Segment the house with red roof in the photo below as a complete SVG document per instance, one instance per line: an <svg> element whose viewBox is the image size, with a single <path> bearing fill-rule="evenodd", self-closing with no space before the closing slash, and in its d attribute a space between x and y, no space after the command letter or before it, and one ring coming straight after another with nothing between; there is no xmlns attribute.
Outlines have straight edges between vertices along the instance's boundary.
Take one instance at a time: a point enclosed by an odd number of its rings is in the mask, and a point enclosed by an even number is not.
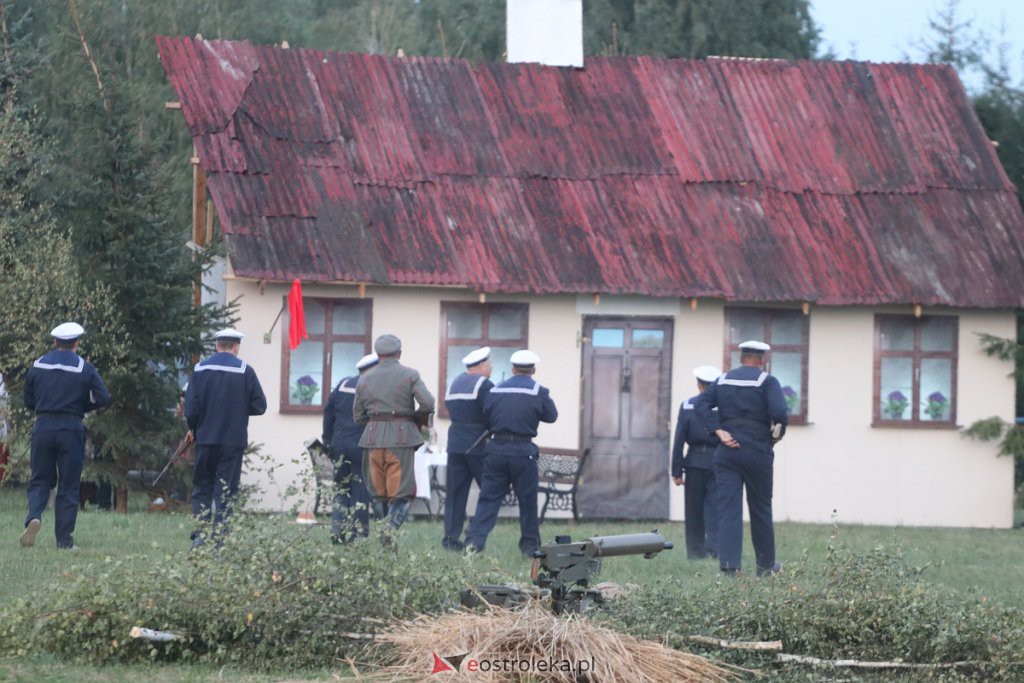
<svg viewBox="0 0 1024 683"><path fill-rule="evenodd" d="M326 395L383 332L403 338L403 362L419 370L440 400L469 349L493 347L496 383L509 374L511 352L527 347L540 355L537 375L560 407L560 419L540 429L541 446L591 454L579 490L583 517L682 519L682 492L669 481L670 441L679 404L696 393L694 366L735 364L737 342L755 338L771 343L770 370L785 386L793 422L775 460L775 517L781 520L941 526L1007 527L1013 524L1013 462L990 445L963 438L960 429L980 418L1014 416L1013 367L983 353L978 334L1015 337L1015 311L1024 306L1024 213L956 74L949 66L811 61L588 57L582 67L351 54L229 41L158 37L157 47L195 145L198 220L207 195L227 252L225 295L240 302L238 327L249 335L241 354L259 371L271 408L251 425L254 440L288 469L307 438L318 434ZM294 278L302 282L309 340L289 349L285 297ZM442 410L435 425L443 446L447 418ZM283 508L287 501L269 495L264 505ZM315 392L294 390L313 379Z"/></svg>

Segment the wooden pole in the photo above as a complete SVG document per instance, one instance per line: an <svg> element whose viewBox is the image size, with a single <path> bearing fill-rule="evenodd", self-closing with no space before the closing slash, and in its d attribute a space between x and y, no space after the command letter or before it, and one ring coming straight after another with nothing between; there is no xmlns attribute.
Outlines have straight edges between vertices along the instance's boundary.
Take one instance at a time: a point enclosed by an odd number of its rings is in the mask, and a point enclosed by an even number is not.
<svg viewBox="0 0 1024 683"><path fill-rule="evenodd" d="M207 218L206 195L206 177L196 158L197 152L193 145L193 181L192 242L201 248L207 245ZM202 302L202 283L199 275L194 285L194 306L199 307Z"/></svg>

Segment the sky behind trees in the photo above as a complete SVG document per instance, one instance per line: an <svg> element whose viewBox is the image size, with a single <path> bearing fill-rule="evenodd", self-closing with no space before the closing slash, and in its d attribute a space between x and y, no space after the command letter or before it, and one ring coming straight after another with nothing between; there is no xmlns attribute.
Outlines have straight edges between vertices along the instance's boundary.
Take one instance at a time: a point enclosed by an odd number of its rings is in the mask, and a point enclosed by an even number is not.
<svg viewBox="0 0 1024 683"><path fill-rule="evenodd" d="M947 7L947 0L812 0L811 15L820 28L823 48L830 48L840 60L848 58L878 62L903 61L908 54L913 61L921 61L921 53L913 48L928 32L928 20ZM1014 82L1021 81L1024 58L1024 0L960 0L956 10L959 19L972 21L974 29L984 31L991 40L986 58L995 63L997 44L1002 41L1010 41L1009 65ZM981 84L980 74L960 74L968 87L975 91ZM1000 28L1005 22L1006 34L1001 39Z"/></svg>

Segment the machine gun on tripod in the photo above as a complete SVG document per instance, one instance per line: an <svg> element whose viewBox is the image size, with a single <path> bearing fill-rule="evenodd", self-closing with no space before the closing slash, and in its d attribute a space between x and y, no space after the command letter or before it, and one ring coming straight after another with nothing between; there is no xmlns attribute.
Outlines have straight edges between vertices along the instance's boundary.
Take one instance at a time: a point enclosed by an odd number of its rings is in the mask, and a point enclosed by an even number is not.
<svg viewBox="0 0 1024 683"><path fill-rule="evenodd" d="M565 612L581 614L604 603L604 596L593 585L600 571L603 558L628 555L640 555L649 560L664 550L673 549L673 544L655 531L646 533L591 537L579 542L573 542L569 536L556 536L555 541L541 546L535 553L531 575L534 585L540 590L530 591L510 586L489 584L463 590L460 594L462 604L469 607L479 606L482 600L495 605L514 607L532 599L550 597L552 611L557 614Z"/></svg>

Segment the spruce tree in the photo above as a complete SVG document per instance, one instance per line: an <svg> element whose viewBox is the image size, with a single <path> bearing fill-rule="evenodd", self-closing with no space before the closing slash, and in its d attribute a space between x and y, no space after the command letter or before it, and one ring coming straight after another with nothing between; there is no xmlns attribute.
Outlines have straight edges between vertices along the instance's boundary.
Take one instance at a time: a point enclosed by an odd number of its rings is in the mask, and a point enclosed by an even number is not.
<svg viewBox="0 0 1024 683"><path fill-rule="evenodd" d="M56 170L53 148L41 135L39 118L21 95L33 86L31 74L41 58L23 32L24 22L8 13L9 3L0 0L0 290L3 300L0 310L0 369L8 389L15 433L24 436L30 426L30 416L20 408L23 377L33 361L50 347L49 329L62 322L74 319L94 331L101 325L112 326L111 307L101 287L88 287L80 277L69 230L56 220L54 206L48 199L48 187Z"/></svg>
<svg viewBox="0 0 1024 683"><path fill-rule="evenodd" d="M147 89L136 89L123 61L135 42L131 31L121 36L103 32L91 16L73 5L64 25L78 53L67 53L59 144L54 146L55 168L50 188L56 222L64 228L73 246L73 261L85 289L101 293L109 314L95 323L82 343L110 389L112 405L92 419L90 432L98 457L93 466L120 486L119 509L124 509L129 472L158 469L187 429L176 413L182 373L202 351L212 329L226 323L229 310L213 304L195 306L194 287L211 254L194 254L184 247L190 235L187 223L181 222L181 196L174 192L174 176L188 174L187 165L165 163L166 150L174 145L169 134L152 125L151 111L163 103L150 100Z"/></svg>

